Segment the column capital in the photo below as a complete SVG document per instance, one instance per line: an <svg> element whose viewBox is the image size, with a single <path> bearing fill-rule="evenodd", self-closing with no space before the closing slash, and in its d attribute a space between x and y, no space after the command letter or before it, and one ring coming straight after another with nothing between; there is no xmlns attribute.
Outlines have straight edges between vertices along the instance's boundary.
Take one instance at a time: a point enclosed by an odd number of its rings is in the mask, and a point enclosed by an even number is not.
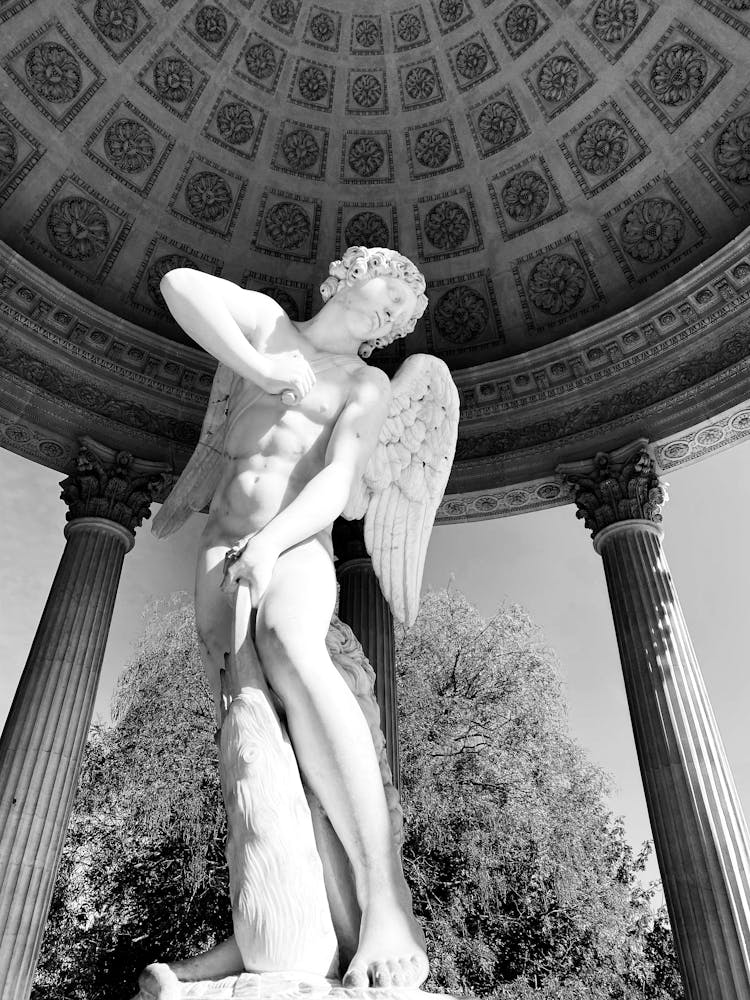
<svg viewBox="0 0 750 1000"><path fill-rule="evenodd" d="M69 508L65 520L72 522L81 518L101 518L121 525L133 534L142 521L150 517L150 503L162 501L171 488L176 478L170 466L137 458L125 451L116 451L88 437L81 437L79 441L79 451L74 472L59 484L62 490L61 497Z"/></svg>
<svg viewBox="0 0 750 1000"><path fill-rule="evenodd" d="M662 520L661 508L668 498L666 487L657 474L655 460L646 438L640 438L610 453L598 452L592 460L560 464L556 470L570 490L577 508L576 516L582 519L594 538L604 529L617 524L638 521L659 525Z"/></svg>

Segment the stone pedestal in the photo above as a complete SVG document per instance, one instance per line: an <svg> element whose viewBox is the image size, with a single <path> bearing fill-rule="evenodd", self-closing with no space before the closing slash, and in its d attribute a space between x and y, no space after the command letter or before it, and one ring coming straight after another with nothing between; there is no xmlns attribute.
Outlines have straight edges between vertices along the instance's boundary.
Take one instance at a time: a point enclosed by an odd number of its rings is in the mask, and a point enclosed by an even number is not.
<svg viewBox="0 0 750 1000"><path fill-rule="evenodd" d="M338 617L352 628L376 674L376 695L381 715L381 725L385 738L388 759L395 787L399 788L399 739L395 666L395 646L393 618L382 592L365 547L361 522L349 522L339 519L334 528L334 542L337 561L337 577L340 586Z"/></svg>
<svg viewBox="0 0 750 1000"><path fill-rule="evenodd" d="M573 487L579 515L592 531L595 548L602 556L651 826L685 988L688 1000L749 1000L750 991L750 840L732 777L661 542L661 504L667 499L644 439L609 455L598 455L593 462L563 466L559 470Z"/></svg>
<svg viewBox="0 0 750 1000"><path fill-rule="evenodd" d="M87 440L79 456L77 472L63 483L63 497L70 506L65 532L67 541L0 743L0 996L5 1000L25 1000L29 995L77 783L124 556L134 543L134 531L167 480L153 463L137 463L129 455L113 453Z"/></svg>
<svg viewBox="0 0 750 1000"><path fill-rule="evenodd" d="M176 984L172 990L167 989L152 991L142 989L133 1000L362 1000L366 997L370 1000L454 1000L449 995L429 993L417 988L402 987L380 988L344 988L339 981L308 974L291 972L247 973L218 980Z"/></svg>

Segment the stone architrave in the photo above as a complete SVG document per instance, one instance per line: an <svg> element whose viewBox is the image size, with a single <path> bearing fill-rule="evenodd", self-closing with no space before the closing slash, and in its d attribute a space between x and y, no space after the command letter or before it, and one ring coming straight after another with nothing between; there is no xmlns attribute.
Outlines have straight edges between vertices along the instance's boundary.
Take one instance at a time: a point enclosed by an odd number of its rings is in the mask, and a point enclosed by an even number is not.
<svg viewBox="0 0 750 1000"><path fill-rule="evenodd" d="M376 695L380 711L381 725L386 741L387 755L395 787L399 788L399 736L395 663L395 644L393 616L382 592L365 546L362 522L337 519L333 534L339 590L339 603L338 614L341 620L351 627L362 645L366 657L375 670L376 682Z"/></svg>
<svg viewBox="0 0 750 1000"><path fill-rule="evenodd" d="M25 1000L29 995L76 788L124 556L134 544L134 531L149 514L150 503L163 497L173 478L166 465L142 461L83 437L74 472L62 482L62 498L69 508L65 530L67 541L0 742L0 995L5 1000Z"/></svg>
<svg viewBox="0 0 750 1000"><path fill-rule="evenodd" d="M667 498L646 439L642 439L609 454L599 453L592 461L564 464L557 469L571 487L578 513L592 533L595 549L602 556L651 826L685 988L687 1000L748 1000L750 993L750 846L746 823L662 545L661 508Z"/></svg>

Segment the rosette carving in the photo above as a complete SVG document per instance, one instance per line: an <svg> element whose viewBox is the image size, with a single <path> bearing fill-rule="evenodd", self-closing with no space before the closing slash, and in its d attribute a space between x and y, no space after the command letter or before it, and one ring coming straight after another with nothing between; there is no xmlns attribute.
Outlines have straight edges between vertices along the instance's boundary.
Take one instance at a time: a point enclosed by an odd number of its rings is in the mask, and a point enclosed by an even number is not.
<svg viewBox="0 0 750 1000"><path fill-rule="evenodd" d="M370 48L376 46L380 41L380 30L376 22L369 19L363 19L357 23L354 33L357 43L364 48Z"/></svg>
<svg viewBox="0 0 750 1000"><path fill-rule="evenodd" d="M103 144L105 154L110 162L118 169L128 173L137 173L146 169L153 163L155 155L155 146L150 132L142 123L134 119L117 119L109 125L104 135Z"/></svg>
<svg viewBox="0 0 750 1000"><path fill-rule="evenodd" d="M258 42L248 47L244 55L245 63L249 73L259 79L265 79L274 74L276 70L277 64L276 57L273 49L268 43L262 42Z"/></svg>
<svg viewBox="0 0 750 1000"><path fill-rule="evenodd" d="M416 137L414 149L415 159L423 166L434 169L443 165L449 158L452 147L451 140L448 134L440 128L431 127L421 131Z"/></svg>
<svg viewBox="0 0 750 1000"><path fill-rule="evenodd" d="M471 225L469 217L461 205L454 201L446 200L433 207L426 215L424 221L424 232L427 239L432 245L441 250L455 250L465 241L469 234Z"/></svg>
<svg viewBox="0 0 750 1000"><path fill-rule="evenodd" d="M437 83L435 75L430 69L424 66L416 66L406 74L404 84L407 94L414 100L425 100L432 96L436 89Z"/></svg>
<svg viewBox="0 0 750 1000"><path fill-rule="evenodd" d="M541 215L549 203L550 191L547 181L539 174L534 171L528 170L519 173L510 178L502 188L501 197L503 206L510 217L516 221L528 222Z"/></svg>
<svg viewBox="0 0 750 1000"><path fill-rule="evenodd" d="M735 184L744 185L750 184L750 113L746 113L731 121L723 128L716 141L713 152L714 162L720 174Z"/></svg>
<svg viewBox="0 0 750 1000"><path fill-rule="evenodd" d="M306 66L300 73L298 79L298 88L304 99L313 102L322 100L327 96L329 89L329 84L327 75L319 66Z"/></svg>
<svg viewBox="0 0 750 1000"><path fill-rule="evenodd" d="M463 344L475 340L486 328L490 315L489 307L485 299L474 289L466 285L458 285L443 294L438 301L433 312L433 318L439 332L443 338L457 344Z"/></svg>
<svg viewBox="0 0 750 1000"><path fill-rule="evenodd" d="M484 108L479 115L477 124L480 135L490 145L501 145L509 141L515 132L518 121L518 116L515 110L508 103L501 101L493 101Z"/></svg>
<svg viewBox="0 0 750 1000"><path fill-rule="evenodd" d="M421 22L418 16L411 12L406 12L399 17L397 24L397 32L399 37L405 42L410 43L415 41L419 38L422 28Z"/></svg>
<svg viewBox="0 0 750 1000"><path fill-rule="evenodd" d="M88 260L102 253L107 247L110 237L109 223L105 214L95 201L82 197L67 197L54 202L48 214L46 226L49 238L53 246L63 255L73 260L82 261Z"/></svg>
<svg viewBox="0 0 750 1000"><path fill-rule="evenodd" d="M677 249L685 233L685 220L681 209L672 201L658 197L644 198L635 204L624 217L620 225L620 237L623 248L630 257L641 263L654 263L666 259Z"/></svg>
<svg viewBox="0 0 750 1000"><path fill-rule="evenodd" d="M506 16L504 24L506 33L511 40L518 44L526 42L533 38L538 28L538 14L531 4L521 3L511 8Z"/></svg>
<svg viewBox="0 0 750 1000"><path fill-rule="evenodd" d="M593 29L604 42L611 44L621 42L630 35L636 26L638 19L638 8L635 0L600 0L594 11L592 22Z"/></svg>
<svg viewBox="0 0 750 1000"><path fill-rule="evenodd" d="M599 119L586 127L576 142L576 154L583 169L592 174L605 175L617 169L624 161L627 155L629 144L629 136L620 123L611 119Z"/></svg>
<svg viewBox="0 0 750 1000"><path fill-rule="evenodd" d="M369 177L374 175L383 165L385 161L385 153L383 145L371 136L363 136L354 140L350 147L348 155L348 162L351 169L361 177Z"/></svg>
<svg viewBox="0 0 750 1000"><path fill-rule="evenodd" d="M93 14L94 23L99 31L108 39L116 43L123 43L135 35L138 24L138 10L131 0L97 0Z"/></svg>
<svg viewBox="0 0 750 1000"><path fill-rule="evenodd" d="M281 150L285 158L290 165L298 169L308 169L316 163L320 156L320 147L313 134L308 129L297 129L284 136L281 145Z"/></svg>
<svg viewBox="0 0 750 1000"><path fill-rule="evenodd" d="M220 175L210 171L201 171L190 178L185 188L185 200L190 214L195 218L205 222L213 223L225 217L228 213L232 205L232 194L228 184Z"/></svg>
<svg viewBox="0 0 750 1000"><path fill-rule="evenodd" d="M269 209L264 220L264 230L269 240L280 249L287 250L299 248L311 234L312 228L310 219L306 212L298 205L292 202L279 202Z"/></svg>
<svg viewBox="0 0 750 1000"><path fill-rule="evenodd" d="M333 19L330 15L322 11L314 15L310 22L309 29L313 37L319 42L324 43L329 41L334 37L336 29Z"/></svg>
<svg viewBox="0 0 750 1000"><path fill-rule="evenodd" d="M197 12L195 20L196 33L207 43L215 44L221 42L227 34L228 28L228 22L225 14L220 8L214 5L206 5Z"/></svg>
<svg viewBox="0 0 750 1000"><path fill-rule="evenodd" d="M488 64L489 58L485 47L477 42L469 41L456 53L456 67L459 73L466 79L473 80L481 76Z"/></svg>
<svg viewBox="0 0 750 1000"><path fill-rule="evenodd" d="M382 85L379 79L373 74L365 73L356 77L353 82L351 91L353 99L358 106L365 108L371 108L378 104L382 98Z"/></svg>
<svg viewBox="0 0 750 1000"><path fill-rule="evenodd" d="M533 267L528 278L527 291L532 302L540 311L553 315L560 315L571 311L579 302L583 296L586 286L586 276L582 265L573 257L559 252L544 257Z"/></svg>
<svg viewBox="0 0 750 1000"><path fill-rule="evenodd" d="M353 216L346 225L344 233L346 245L371 247L386 246L390 239L388 227L380 216L370 211L366 211Z"/></svg>
<svg viewBox="0 0 750 1000"><path fill-rule="evenodd" d="M573 60L566 56L555 56L545 62L537 75L537 83L541 96L550 103L559 103L571 97L575 92L578 85L579 75L578 67Z"/></svg>
<svg viewBox="0 0 750 1000"><path fill-rule="evenodd" d="M30 85L41 98L54 103L64 103L73 100L81 90L82 78L79 62L66 46L55 42L41 42L33 47L27 55L24 64L25 75Z"/></svg>
<svg viewBox="0 0 750 1000"><path fill-rule="evenodd" d="M708 74L708 64L704 55L695 46L682 42L670 46L658 54L649 76L649 86L656 99L664 105L673 106L687 103L695 98L703 88Z"/></svg>
<svg viewBox="0 0 750 1000"><path fill-rule="evenodd" d="M166 57L158 60L153 69L153 79L156 92L164 99L173 103L181 103L187 100L193 88L193 73L191 68L181 57Z"/></svg>
<svg viewBox="0 0 750 1000"><path fill-rule="evenodd" d="M223 139L233 145L240 145L250 141L255 131L255 122L249 108L242 104L235 102L231 102L223 105L218 111L216 121L218 130Z"/></svg>

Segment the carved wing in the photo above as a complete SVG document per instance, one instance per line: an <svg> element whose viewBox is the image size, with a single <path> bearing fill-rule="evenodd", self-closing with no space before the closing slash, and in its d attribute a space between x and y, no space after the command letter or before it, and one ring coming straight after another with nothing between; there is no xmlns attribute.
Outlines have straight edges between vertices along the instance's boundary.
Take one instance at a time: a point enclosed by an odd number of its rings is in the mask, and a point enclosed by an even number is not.
<svg viewBox="0 0 750 1000"><path fill-rule="evenodd" d="M228 402L235 374L229 367L220 363L215 374L198 444L176 484L152 522L152 532L159 538L167 537L183 525L193 512L203 510L211 500L220 479L225 428Z"/></svg>
<svg viewBox="0 0 750 1000"><path fill-rule="evenodd" d="M446 365L435 357L417 354L408 358L392 380L392 403L378 442L362 480L343 513L348 520L364 517L365 543L384 594L395 616L409 626L418 613L420 590L427 548L437 509L446 487L456 447L459 413L458 393Z"/></svg>

